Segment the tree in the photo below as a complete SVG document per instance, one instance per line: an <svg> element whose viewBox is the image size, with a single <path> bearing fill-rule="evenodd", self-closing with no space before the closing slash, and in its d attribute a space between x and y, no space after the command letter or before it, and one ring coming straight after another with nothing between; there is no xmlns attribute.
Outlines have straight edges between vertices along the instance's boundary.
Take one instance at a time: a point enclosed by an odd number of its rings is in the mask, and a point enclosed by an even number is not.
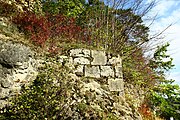
<svg viewBox="0 0 180 120"><path fill-rule="evenodd" d="M45 0L42 2L42 6L43 12L44 12L52 14L60 14L68 16L75 17L77 16L84 11L83 4L86 2L83 0L54 0L56 1L52 0Z"/></svg>
<svg viewBox="0 0 180 120"><path fill-rule="evenodd" d="M179 108L180 108L180 104L178 101L180 98L180 87L177 85L175 85L173 84L174 80L167 80L165 77L165 73L169 70L173 68L172 60L174 60L165 52L167 52L167 48L169 45L169 43L168 43L160 47L159 45L156 51L155 51L153 59L150 60L149 65L153 70L155 72L158 79L156 81L156 86L154 86L148 98L151 106L153 110L155 110L157 115L159 115L168 119L168 118L173 117L177 119L180 119ZM166 59L166 61L163 60Z"/></svg>

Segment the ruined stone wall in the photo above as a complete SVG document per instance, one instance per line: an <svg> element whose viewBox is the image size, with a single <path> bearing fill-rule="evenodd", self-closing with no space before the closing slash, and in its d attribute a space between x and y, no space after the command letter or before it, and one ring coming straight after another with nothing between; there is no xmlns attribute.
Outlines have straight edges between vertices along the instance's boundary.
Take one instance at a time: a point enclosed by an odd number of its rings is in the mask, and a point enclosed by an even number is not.
<svg viewBox="0 0 180 120"><path fill-rule="evenodd" d="M124 93L124 85L122 77L122 64L120 56L116 55L103 51L98 50L78 49L71 49L73 50L69 50L68 54L65 56L62 55L58 56L58 62L62 64L66 64L68 67L72 69L74 75L81 78L84 77L84 78L97 79L103 79L107 85L109 89L108 91L118 91L122 96ZM37 74L38 74L35 66L39 66L41 64L40 60L36 60L33 58L33 54L31 50L27 47L20 44L15 44L11 42L4 42L0 41L0 107L3 107L7 101L9 97L15 94L19 94L20 90L22 86L27 85L33 80L36 78ZM99 88L101 88L101 82L99 82L100 84ZM45 62L47 61L42 61Z"/></svg>
<svg viewBox="0 0 180 120"><path fill-rule="evenodd" d="M108 52L106 52L102 50L93 50L80 48L78 49L72 49L67 52L68 54L64 56L65 55L61 55L57 57L57 62L68 67L73 70L72 75L73 77L74 75L79 78L86 78L98 81L101 84L106 83L106 84L108 87L108 91L116 91L120 93L120 95L124 95L124 86L122 70L122 61L119 55L115 55ZM45 60L41 60L43 61L40 61L40 64L44 62L45 62ZM101 81L102 79L103 83Z"/></svg>
<svg viewBox="0 0 180 120"><path fill-rule="evenodd" d="M61 64L61 65L69 67L71 72L69 74L72 78L80 82L80 89L77 94L74 90L73 99L74 99L72 103L80 102L84 101L85 103L88 102L92 108L100 110L104 109L109 110L113 109L115 113L119 118L121 120L142 120L141 115L127 103L124 94L124 84L122 74L122 63L121 59L119 55L114 55L105 51L84 49L71 49L65 56L61 55L57 56L55 63ZM20 93L22 87L30 84L36 77L38 73L37 69L38 65L40 67L46 64L53 64L44 58L46 60L40 59L34 59L32 51L27 47L23 45L15 43L9 42L2 42L0 39L0 108L4 107L8 103L8 99L13 96ZM87 100L83 97L79 97L78 93L83 96L87 96L86 94L90 92L91 94ZM116 92L120 92L118 96ZM90 96L96 96L91 98Z"/></svg>
<svg viewBox="0 0 180 120"><path fill-rule="evenodd" d="M69 55L68 58L71 64L75 65L75 69L74 72L77 76L81 76L93 78L102 78L107 80L108 86L110 91L118 91L122 93L123 93L124 89L124 85L122 77L122 63L121 59L119 55L113 55L104 51L93 50L83 49L73 49L69 51Z"/></svg>

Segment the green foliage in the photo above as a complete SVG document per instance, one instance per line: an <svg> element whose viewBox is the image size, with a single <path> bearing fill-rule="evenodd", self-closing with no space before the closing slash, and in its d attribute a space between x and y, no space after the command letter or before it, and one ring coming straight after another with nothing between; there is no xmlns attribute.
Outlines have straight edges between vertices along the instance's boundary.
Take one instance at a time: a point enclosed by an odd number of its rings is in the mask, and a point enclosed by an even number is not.
<svg viewBox="0 0 180 120"><path fill-rule="evenodd" d="M123 68L124 80L129 83L136 85L142 86L143 88L148 89L155 85L156 79L157 78L155 73L154 73L152 69L150 69L147 63L147 61L143 56L143 50L140 48L138 48L137 50L130 55L123 60Z"/></svg>
<svg viewBox="0 0 180 120"><path fill-rule="evenodd" d="M169 57L171 56L166 54L167 50L167 47L171 44L167 43L166 44L162 46L158 46L158 47L154 54L153 59L150 60L150 64L149 62L151 68L156 71L160 74L164 74L164 72L169 70L173 68L175 66L172 64L173 58L171 58Z"/></svg>
<svg viewBox="0 0 180 120"><path fill-rule="evenodd" d="M82 2L79 0L58 0L55 2L52 0L45 0L42 4L42 8L43 12L47 12L51 14L62 14L68 16L75 17L79 15L84 10L83 7Z"/></svg>
<svg viewBox="0 0 180 120"><path fill-rule="evenodd" d="M156 114L168 119L170 117L174 117L176 119L180 119L180 110L179 112L180 106L180 102L179 104L180 96L180 87L178 85L174 85L171 83L167 83L165 84L161 84L153 89L151 92L149 99L151 105L153 109L154 111L155 109Z"/></svg>
<svg viewBox="0 0 180 120"><path fill-rule="evenodd" d="M165 72L173 68L172 60L174 60L165 52L167 52L167 48L169 45L169 43L166 44L160 47L155 51L153 59L151 59L149 65L153 70L155 72L158 79L156 81L156 86L152 89L148 98L151 106L156 112L158 116L159 115L165 117L165 118L172 117L179 119L180 119L179 112L180 104L178 101L180 98L180 87L177 85L173 85L174 80L167 80L165 77ZM167 60L164 60L165 59Z"/></svg>
<svg viewBox="0 0 180 120"><path fill-rule="evenodd" d="M111 7L107 6L104 2L98 0L96 1L90 1L90 3L85 5L85 10L81 15L80 13L79 21L78 23L87 28L88 28L87 34L91 37L92 40L90 44L97 47L112 51L122 55L123 52L123 56L131 54L132 50L136 50L137 46L141 45L149 40L148 37L149 28L144 25L140 15L135 14L132 9L118 9ZM126 48L131 48L127 50L126 49Z"/></svg>

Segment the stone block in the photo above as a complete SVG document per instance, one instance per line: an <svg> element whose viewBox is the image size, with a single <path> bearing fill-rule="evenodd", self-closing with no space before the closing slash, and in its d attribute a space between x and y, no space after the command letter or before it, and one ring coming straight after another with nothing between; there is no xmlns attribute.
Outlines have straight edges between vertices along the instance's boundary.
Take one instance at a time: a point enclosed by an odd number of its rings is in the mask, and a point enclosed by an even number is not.
<svg viewBox="0 0 180 120"><path fill-rule="evenodd" d="M124 84L123 79L108 79L108 84L110 92L111 91L123 91L124 89Z"/></svg>
<svg viewBox="0 0 180 120"><path fill-rule="evenodd" d="M82 56L81 52L82 54L82 49L73 49L71 50L70 51L70 56L73 57L81 57Z"/></svg>
<svg viewBox="0 0 180 120"><path fill-rule="evenodd" d="M74 72L77 76L84 76L84 71L83 73L84 69L84 66L82 65L78 65Z"/></svg>
<svg viewBox="0 0 180 120"><path fill-rule="evenodd" d="M3 88L0 87L0 99L5 98L9 95L9 91L11 90Z"/></svg>
<svg viewBox="0 0 180 120"><path fill-rule="evenodd" d="M89 59L82 57L77 57L79 58L74 58L74 64L87 65L91 64L90 63Z"/></svg>
<svg viewBox="0 0 180 120"><path fill-rule="evenodd" d="M113 57L108 60L108 64L113 65L117 65L118 64L122 66L122 60L119 55L117 57Z"/></svg>
<svg viewBox="0 0 180 120"><path fill-rule="evenodd" d="M5 107L8 102L5 100L0 100L0 108L1 108ZM1 112L1 111L0 110L0 112Z"/></svg>
<svg viewBox="0 0 180 120"><path fill-rule="evenodd" d="M62 63L69 58L66 56L59 56L58 58L58 62L61 63Z"/></svg>
<svg viewBox="0 0 180 120"><path fill-rule="evenodd" d="M93 90L98 93L102 95L102 91L103 92L101 88L101 85L98 83L94 81L93 81L89 83L84 83L83 88L82 87L81 92L85 92L84 93L87 91L89 91Z"/></svg>
<svg viewBox="0 0 180 120"><path fill-rule="evenodd" d="M70 51L70 56L73 57L90 57L90 50L86 49L73 49L71 50Z"/></svg>
<svg viewBox="0 0 180 120"><path fill-rule="evenodd" d="M20 74L22 73L17 73L13 75L14 79L14 82L20 81L24 81L26 77L28 74L29 73Z"/></svg>
<svg viewBox="0 0 180 120"><path fill-rule="evenodd" d="M12 86L11 90L10 88L10 95L12 96L16 94L20 94L21 88L20 84L14 84L14 86Z"/></svg>
<svg viewBox="0 0 180 120"><path fill-rule="evenodd" d="M91 51L92 53L93 62L92 60L91 65L106 65L107 61L107 57L105 52L103 51L98 51L93 50Z"/></svg>
<svg viewBox="0 0 180 120"><path fill-rule="evenodd" d="M117 65L116 67L115 65L115 77L119 78L123 78L122 67L121 65Z"/></svg>
<svg viewBox="0 0 180 120"><path fill-rule="evenodd" d="M86 65L85 68L85 77L89 77L100 78L100 71L99 66L90 66Z"/></svg>
<svg viewBox="0 0 180 120"><path fill-rule="evenodd" d="M62 64L67 64L65 65L69 64L73 64L73 58L72 57L64 56L58 56L58 62Z"/></svg>
<svg viewBox="0 0 180 120"><path fill-rule="evenodd" d="M100 66L101 72L101 76L104 77L114 77L114 71L112 67L113 66Z"/></svg>
<svg viewBox="0 0 180 120"><path fill-rule="evenodd" d="M23 70L28 68L30 64L31 63L25 62L24 63L23 62L21 66L18 67L20 68L17 68Z"/></svg>
<svg viewBox="0 0 180 120"><path fill-rule="evenodd" d="M11 86L11 82L7 79L3 79L1 82L1 85L3 88L7 88Z"/></svg>
<svg viewBox="0 0 180 120"><path fill-rule="evenodd" d="M90 50L86 49L82 49L82 52L84 56L82 57L90 57Z"/></svg>

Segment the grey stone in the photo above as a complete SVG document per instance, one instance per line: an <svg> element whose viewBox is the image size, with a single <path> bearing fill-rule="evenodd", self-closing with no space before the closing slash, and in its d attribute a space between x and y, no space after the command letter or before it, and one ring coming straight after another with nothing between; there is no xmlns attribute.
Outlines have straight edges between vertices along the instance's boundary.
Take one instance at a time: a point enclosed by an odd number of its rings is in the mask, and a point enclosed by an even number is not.
<svg viewBox="0 0 180 120"><path fill-rule="evenodd" d="M0 108L6 107L5 106L7 103L7 101L5 100L0 100ZM0 110L0 112L1 112L1 111Z"/></svg>
<svg viewBox="0 0 180 120"><path fill-rule="evenodd" d="M14 43L10 41L1 40L4 38L0 38L0 109L1 108L6 105L7 102L11 95L20 94L21 86L25 84L25 86L31 84L30 79L31 81L35 79L37 75L36 67L37 65L36 60L33 59L33 53L30 49L30 48L18 43Z"/></svg>
<svg viewBox="0 0 180 120"><path fill-rule="evenodd" d="M26 77L28 74L29 73L20 74L22 73L17 73L13 75L14 79L14 81L24 81Z"/></svg>
<svg viewBox="0 0 180 120"><path fill-rule="evenodd" d="M118 63L121 67L122 65L122 60L119 55L117 57L113 57L108 60L108 64L113 65L117 65Z"/></svg>
<svg viewBox="0 0 180 120"><path fill-rule="evenodd" d="M12 42L8 42L4 43L1 41L0 41L2 45L0 45L0 64L2 64L8 67L12 67L21 65L21 63L28 61L30 55L31 57L32 53L30 49L30 48L20 44L13 44Z"/></svg>
<svg viewBox="0 0 180 120"><path fill-rule="evenodd" d="M90 57L90 50L86 49L82 49L82 51L84 55L83 57Z"/></svg>
<svg viewBox="0 0 180 120"><path fill-rule="evenodd" d="M74 58L74 64L76 64L85 65L86 63L86 65L91 63L90 62L87 58L81 57L77 57L79 58Z"/></svg>
<svg viewBox="0 0 180 120"><path fill-rule="evenodd" d="M1 82L1 85L3 88L7 88L11 86L11 82L7 79L3 79Z"/></svg>
<svg viewBox="0 0 180 120"><path fill-rule="evenodd" d="M112 67L110 66L100 66L101 72L101 76L104 77L114 77L114 71Z"/></svg>
<svg viewBox="0 0 180 120"><path fill-rule="evenodd" d="M0 63L0 71L3 67Z"/></svg>
<svg viewBox="0 0 180 120"><path fill-rule="evenodd" d="M112 91L123 91L124 89L124 84L123 79L119 79L115 78L117 79L108 79L109 90Z"/></svg>
<svg viewBox="0 0 180 120"><path fill-rule="evenodd" d="M83 88L81 90L82 93L85 93L87 91L91 91L92 90L99 94L100 95L104 94L103 93L103 89L102 89L100 84L94 81L93 81L89 83L84 83Z"/></svg>
<svg viewBox="0 0 180 120"><path fill-rule="evenodd" d="M20 74L27 73L28 70L27 69L23 70L19 69L15 69L15 71L13 71L17 74L18 72Z"/></svg>
<svg viewBox="0 0 180 120"><path fill-rule="evenodd" d="M6 78L7 74L12 75L12 69L9 69L5 67L1 66L0 67L0 78Z"/></svg>
<svg viewBox="0 0 180 120"><path fill-rule="evenodd" d="M10 95L12 96L13 95L20 94L21 87L20 84L19 84L12 86L12 88L10 90Z"/></svg>
<svg viewBox="0 0 180 120"><path fill-rule="evenodd" d="M29 67L29 63L28 62L24 62L24 64L23 62L21 66L19 66L19 69L23 70L28 68Z"/></svg>
<svg viewBox="0 0 180 120"><path fill-rule="evenodd" d="M0 99L2 99L8 97L10 89L9 91L9 89L1 88L0 86Z"/></svg>
<svg viewBox="0 0 180 120"><path fill-rule="evenodd" d="M90 66L86 65L85 68L85 77L89 77L100 78L100 71L99 66Z"/></svg>
<svg viewBox="0 0 180 120"><path fill-rule="evenodd" d="M91 65L106 65L107 61L107 57L105 52L103 51L98 51L93 50L91 51L92 53L93 62L92 60Z"/></svg>
<svg viewBox="0 0 180 120"><path fill-rule="evenodd" d="M70 56L75 57L90 57L90 50L86 49L73 49L71 50L70 51Z"/></svg>
<svg viewBox="0 0 180 120"><path fill-rule="evenodd" d="M77 76L84 76L84 71L83 73L84 67L83 65L78 65L74 72Z"/></svg>
<svg viewBox="0 0 180 120"><path fill-rule="evenodd" d="M82 49L73 49L71 50L70 51L70 56L77 57L78 56L82 56L78 54L82 53Z"/></svg>
<svg viewBox="0 0 180 120"><path fill-rule="evenodd" d="M122 69L122 65L119 64L115 66L115 77L119 78L123 78Z"/></svg>
<svg viewBox="0 0 180 120"><path fill-rule="evenodd" d="M67 62L68 57L66 56L58 56L58 62L62 63L66 60Z"/></svg>

